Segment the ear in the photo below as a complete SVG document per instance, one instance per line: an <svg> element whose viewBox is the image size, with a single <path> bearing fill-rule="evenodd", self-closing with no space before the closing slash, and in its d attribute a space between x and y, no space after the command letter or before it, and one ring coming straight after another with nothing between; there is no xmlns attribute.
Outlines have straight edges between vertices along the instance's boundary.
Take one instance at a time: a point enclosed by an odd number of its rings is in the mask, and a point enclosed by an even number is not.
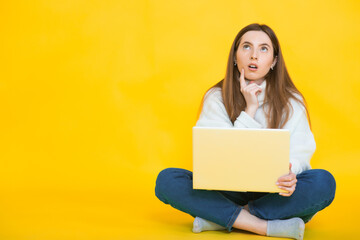
<svg viewBox="0 0 360 240"><path fill-rule="evenodd" d="M277 62L277 58L278 58L276 55L273 61L272 66L273 68L275 66Z"/></svg>

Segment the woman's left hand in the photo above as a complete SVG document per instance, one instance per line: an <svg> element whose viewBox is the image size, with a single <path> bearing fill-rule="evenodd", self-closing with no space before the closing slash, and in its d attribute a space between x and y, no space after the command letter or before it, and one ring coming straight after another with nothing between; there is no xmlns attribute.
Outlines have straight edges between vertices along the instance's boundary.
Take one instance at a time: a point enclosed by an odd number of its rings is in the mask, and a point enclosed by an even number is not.
<svg viewBox="0 0 360 240"><path fill-rule="evenodd" d="M281 192L280 191L279 195L289 197L292 195L295 190L296 186L297 179L295 174L291 171L291 164L290 162L289 170L289 174L282 176L279 178L276 184L280 189L287 191L287 193Z"/></svg>

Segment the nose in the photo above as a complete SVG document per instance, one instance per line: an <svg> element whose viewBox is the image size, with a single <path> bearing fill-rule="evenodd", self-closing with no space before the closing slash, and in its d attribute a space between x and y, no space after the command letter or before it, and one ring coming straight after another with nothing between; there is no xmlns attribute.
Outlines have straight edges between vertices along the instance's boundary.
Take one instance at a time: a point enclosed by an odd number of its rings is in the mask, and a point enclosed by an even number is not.
<svg viewBox="0 0 360 240"><path fill-rule="evenodd" d="M258 59L256 51L252 51L252 52L250 56L250 60L257 60Z"/></svg>

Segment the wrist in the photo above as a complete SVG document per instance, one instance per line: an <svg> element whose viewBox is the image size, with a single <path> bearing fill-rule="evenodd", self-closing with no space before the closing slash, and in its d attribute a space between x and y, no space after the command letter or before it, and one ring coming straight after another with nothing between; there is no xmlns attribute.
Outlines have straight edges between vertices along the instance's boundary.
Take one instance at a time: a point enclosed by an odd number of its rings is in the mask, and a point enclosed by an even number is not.
<svg viewBox="0 0 360 240"><path fill-rule="evenodd" d="M246 113L253 118L254 118L257 108L258 107L246 107L245 110Z"/></svg>

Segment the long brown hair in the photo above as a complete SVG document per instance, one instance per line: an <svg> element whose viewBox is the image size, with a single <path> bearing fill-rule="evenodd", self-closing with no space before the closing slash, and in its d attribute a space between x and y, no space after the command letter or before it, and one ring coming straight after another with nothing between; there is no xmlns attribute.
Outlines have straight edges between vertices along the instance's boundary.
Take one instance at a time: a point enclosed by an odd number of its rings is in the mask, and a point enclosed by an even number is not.
<svg viewBox="0 0 360 240"><path fill-rule="evenodd" d="M292 108L290 101L291 98L303 105L306 111L309 123L310 125L310 120L305 99L298 89L295 86L288 73L281 50L279 42L273 30L266 25L262 25L255 23L244 27L237 35L234 40L229 54L225 78L210 88L209 90L218 87L222 89L222 96L225 107L230 119L233 123L240 114L246 107L246 102L244 97L240 90L240 84L239 80L240 74L237 67L233 65L237 49L244 34L249 31L262 31L268 35L272 43L274 52L273 54L274 58L277 57L277 62L273 69L269 71L265 77L266 81L265 98L263 103L268 103L268 108L264 115L266 115L268 128L283 128L290 116L290 108ZM203 98L198 115L198 117L202 108L204 97Z"/></svg>

